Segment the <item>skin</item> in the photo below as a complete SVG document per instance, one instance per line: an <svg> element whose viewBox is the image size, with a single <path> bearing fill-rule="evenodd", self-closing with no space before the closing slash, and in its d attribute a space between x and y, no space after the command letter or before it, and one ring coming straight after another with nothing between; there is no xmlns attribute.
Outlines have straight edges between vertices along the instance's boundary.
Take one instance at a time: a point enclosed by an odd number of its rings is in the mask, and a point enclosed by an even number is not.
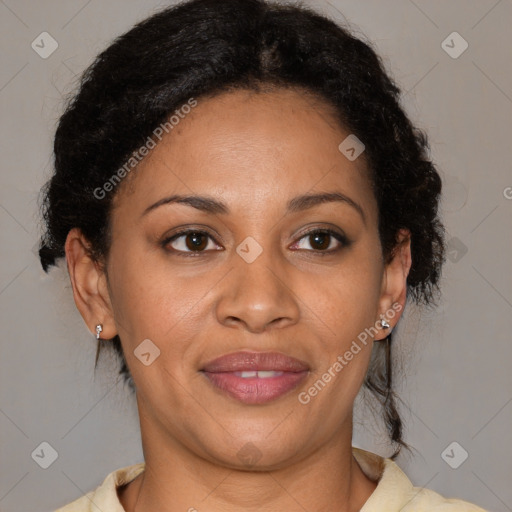
<svg viewBox="0 0 512 512"><path fill-rule="evenodd" d="M388 323L396 325L406 301L406 280L411 264L409 232L400 232L401 242L388 266L383 262L378 234L378 207L372 194L363 155L351 163L337 148L349 133L335 121L327 105L298 90L277 90L261 92L237 91L198 100L198 105L152 151L116 193L112 218L112 243L105 269L88 257L86 240L77 228L69 233L65 249L75 302L92 333L99 322L103 325L102 339L119 335L135 384L146 470L117 493L126 511L257 511L359 511L377 485L362 472L351 452L353 403L367 372L373 339L306 405L299 403L297 394L310 388L362 332L398 303L402 308ZM288 394L263 405L246 405L216 390L199 371L207 361L240 350L281 352L309 363L310 372L306 380ZM327 202L303 211L285 214L287 202L298 195L339 191L360 205L366 220L349 203ZM147 207L173 194L210 196L225 203L231 213L206 213L184 204L165 204L143 215ZM213 238L203 237L202 253L187 258L172 250L192 251L185 236L163 247L159 242L175 233L177 227L206 230ZM236 247L250 235L264 250L254 262L248 263L237 254ZM134 349L148 338L162 351L149 367L134 356ZM319 242L303 233L312 228L342 231L352 243L346 247L332 237ZM261 456L252 468L236 455L245 444L252 443ZM387 331L380 329L375 339L384 339Z"/></svg>

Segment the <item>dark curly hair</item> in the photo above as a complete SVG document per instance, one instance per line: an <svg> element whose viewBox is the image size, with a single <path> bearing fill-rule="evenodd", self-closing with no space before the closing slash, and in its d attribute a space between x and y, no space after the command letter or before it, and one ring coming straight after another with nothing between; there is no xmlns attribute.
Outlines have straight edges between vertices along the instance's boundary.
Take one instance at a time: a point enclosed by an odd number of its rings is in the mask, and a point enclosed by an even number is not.
<svg viewBox="0 0 512 512"><path fill-rule="evenodd" d="M189 100L237 89L259 90L263 87L295 87L317 96L333 109L341 125L365 143L364 155L379 213L379 232L384 262L389 262L398 246L398 231L403 227L411 233L412 265L407 279L408 297L426 306L435 304L445 251L445 231L437 213L442 181L428 154L428 142L425 133L413 126L400 105L400 91L370 44L352 35L350 30L306 8L256 0L192 0L157 12L118 38L100 54L82 76L78 93L70 99L59 122L54 141L55 172L43 189L42 212L46 230L41 239L39 257L45 271L65 254L64 247L67 235L72 228L78 227L91 244L91 255L98 262L107 261L110 244L110 216L114 192L99 200L93 192L107 181L174 111ZM392 379L391 334L384 341L376 343L364 385L382 403L383 418L390 438L396 447L393 458L407 445L402 438L402 423L397 408ZM98 342L97 364L100 346L112 345L120 358L121 372L133 391L134 385L123 354L120 340L117 335L111 340Z"/></svg>

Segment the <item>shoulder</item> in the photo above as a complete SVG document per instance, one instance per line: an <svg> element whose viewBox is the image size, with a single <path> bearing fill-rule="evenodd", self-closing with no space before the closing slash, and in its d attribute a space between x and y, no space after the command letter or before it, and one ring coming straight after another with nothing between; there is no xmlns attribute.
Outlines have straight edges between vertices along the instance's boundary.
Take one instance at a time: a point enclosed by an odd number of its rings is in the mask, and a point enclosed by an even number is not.
<svg viewBox="0 0 512 512"><path fill-rule="evenodd" d="M377 487L365 504L360 512L387 512L391 511L412 512L488 512L480 507L462 500L445 498L432 490L414 486L409 479L394 461L390 459L385 459L375 454L353 447L353 454L364 473L377 482Z"/></svg>
<svg viewBox="0 0 512 512"><path fill-rule="evenodd" d="M425 511L446 512L486 512L484 509L474 504L458 499L445 498L433 491L416 487L413 487L414 491L409 504L404 507L402 512L421 512Z"/></svg>
<svg viewBox="0 0 512 512"><path fill-rule="evenodd" d="M117 488L131 481L146 468L144 463L137 464L118 469L112 472L104 479L103 483L94 490L89 492L81 497L59 509L54 512L100 512L104 511L115 512L125 512L119 500L117 493Z"/></svg>

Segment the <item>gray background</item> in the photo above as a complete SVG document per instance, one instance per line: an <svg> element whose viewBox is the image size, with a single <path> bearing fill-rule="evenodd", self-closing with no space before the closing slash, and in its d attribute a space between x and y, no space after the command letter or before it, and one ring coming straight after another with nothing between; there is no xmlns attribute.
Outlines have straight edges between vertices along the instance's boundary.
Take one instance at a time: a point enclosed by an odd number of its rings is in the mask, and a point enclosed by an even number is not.
<svg viewBox="0 0 512 512"><path fill-rule="evenodd" d="M511 364L512 263L512 148L512 0L435 1L320 0L308 3L340 21L345 15L355 29L374 42L386 65L405 92L403 103L413 120L429 133L433 156L439 166L444 182L442 213L449 235L449 256L442 281L443 297L438 309L425 312L409 304L396 332L405 379L400 387L407 440L415 449L414 456L401 455L398 461L415 485L432 488L444 495L463 498L495 511L512 510L512 379ZM76 310L63 264L46 276L37 262L35 247L40 229L37 206L38 190L51 172L52 135L63 106L63 96L72 91L78 76L111 39L165 4L151 0L69 1L0 0L0 37L2 43L0 93L2 155L0 197L1 246L0 287L1 326L0 395L0 509L5 512L49 511L98 486L110 471L142 460L135 402L121 382L117 381L115 361L104 354L94 376L95 342ZM358 406L354 444L387 456L389 449L370 414ZM49 32L60 46L44 60L30 46L43 31ZM467 50L455 60L440 45L455 30L470 44ZM42 469L30 455L45 440L59 455L48 469ZM458 443L449 459L453 466L460 462L463 448L470 456L455 470L440 456L453 441Z"/></svg>

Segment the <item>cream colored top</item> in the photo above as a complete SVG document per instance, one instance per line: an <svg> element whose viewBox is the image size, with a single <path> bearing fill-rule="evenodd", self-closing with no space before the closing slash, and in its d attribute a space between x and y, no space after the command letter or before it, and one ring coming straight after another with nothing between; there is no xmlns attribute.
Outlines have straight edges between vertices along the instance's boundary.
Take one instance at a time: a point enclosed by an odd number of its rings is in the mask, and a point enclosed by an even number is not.
<svg viewBox="0 0 512 512"><path fill-rule="evenodd" d="M483 509L467 502L455 499L446 499L433 491L413 486L409 479L392 459L385 459L375 454L353 447L353 454L364 473L371 479L378 482L377 487L366 502L360 512L488 512ZM117 496L117 488L131 481L145 469L145 463L140 463L113 471L96 490L90 492L54 512L125 512Z"/></svg>

